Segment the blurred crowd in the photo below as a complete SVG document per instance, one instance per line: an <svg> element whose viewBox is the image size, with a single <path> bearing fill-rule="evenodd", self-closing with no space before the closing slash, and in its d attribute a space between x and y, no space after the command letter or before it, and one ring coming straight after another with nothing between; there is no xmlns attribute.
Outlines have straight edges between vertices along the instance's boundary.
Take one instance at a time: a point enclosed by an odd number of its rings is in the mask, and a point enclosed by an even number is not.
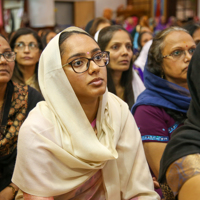
<svg viewBox="0 0 200 200"><path fill-rule="evenodd" d="M1 122L0 143L0 200L9 199L49 199L106 199L105 187L111 199L157 199L174 200L179 196L180 200L189 199L197 199L197 195L190 186L185 187L185 183L195 176L200 174L199 165L199 145L194 142L200 139L194 134L200 132L199 124L194 120L200 115L199 104L199 98L200 84L198 76L200 31L200 23L197 17L191 18L184 22L171 15L167 20L165 16L152 18L145 15L140 17L134 16L125 17L119 15L113 20L111 9L105 9L102 17L93 18L84 28L69 27L65 30L43 29L34 30L29 27L22 27L9 34L0 35L0 118ZM94 74L102 75L85 84ZM48 166L48 171L42 171L43 162ZM47 185L50 178L56 182ZM196 179L191 185L195 185L200 180ZM183 132L184 137L180 137L179 132ZM110 175L110 181L105 178ZM30 132L30 139L26 136ZM105 172L103 177L100 171ZM190 135L187 131L195 133ZM19 132L20 138L17 144ZM115 189L110 186L116 185ZM192 149L188 150L187 145ZM58 184L62 189L57 188Z"/></svg>

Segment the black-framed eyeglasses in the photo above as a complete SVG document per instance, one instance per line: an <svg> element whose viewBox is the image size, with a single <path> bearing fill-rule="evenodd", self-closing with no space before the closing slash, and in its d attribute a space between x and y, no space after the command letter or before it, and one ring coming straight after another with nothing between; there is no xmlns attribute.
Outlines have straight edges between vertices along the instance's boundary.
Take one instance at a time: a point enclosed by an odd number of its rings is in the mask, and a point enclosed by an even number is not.
<svg viewBox="0 0 200 200"><path fill-rule="evenodd" d="M13 62L15 60L16 56L16 52L11 51L7 51L5 52L1 54L0 55L0 60L2 55L8 62Z"/></svg>
<svg viewBox="0 0 200 200"><path fill-rule="evenodd" d="M64 67L68 65L72 65L71 66L75 73L82 73L88 70L90 65L90 61L94 61L96 65L97 64L100 67L102 67L106 66L109 62L109 52L107 51L102 51L104 52L100 52L96 54L91 58L82 57L75 59L72 61L63 65L62 67Z"/></svg>
<svg viewBox="0 0 200 200"><path fill-rule="evenodd" d="M37 44L33 42L31 42L27 45L23 42L20 42L15 44L15 48L20 51L23 51L24 50L26 46L28 46L29 50L32 51L38 50L38 44Z"/></svg>
<svg viewBox="0 0 200 200"><path fill-rule="evenodd" d="M192 56L194 53L196 48L192 48L188 50L176 50L171 53L171 54L163 56L162 58L170 57L174 60L183 60L184 59L186 55L186 51L188 51L188 53Z"/></svg>

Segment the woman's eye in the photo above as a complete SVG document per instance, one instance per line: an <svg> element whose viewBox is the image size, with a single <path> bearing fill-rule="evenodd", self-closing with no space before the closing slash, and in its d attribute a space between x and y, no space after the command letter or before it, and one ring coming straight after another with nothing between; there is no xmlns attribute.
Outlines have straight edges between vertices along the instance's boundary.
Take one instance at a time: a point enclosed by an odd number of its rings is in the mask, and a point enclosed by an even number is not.
<svg viewBox="0 0 200 200"><path fill-rule="evenodd" d="M74 67L79 67L83 65L85 63L81 60L75 60L75 62L74 60L72 64L73 66Z"/></svg>
<svg viewBox="0 0 200 200"><path fill-rule="evenodd" d="M131 45L127 45L127 49L130 49L128 50L132 49L132 46Z"/></svg>
<svg viewBox="0 0 200 200"><path fill-rule="evenodd" d="M4 52L4 56L6 56L8 58L14 55L10 52Z"/></svg>
<svg viewBox="0 0 200 200"><path fill-rule="evenodd" d="M102 56L100 55L98 55L94 57L95 58L93 59L98 61L102 59Z"/></svg>
<svg viewBox="0 0 200 200"><path fill-rule="evenodd" d="M113 45L112 48L113 49L115 50L119 47L117 45Z"/></svg>
<svg viewBox="0 0 200 200"><path fill-rule="evenodd" d="M177 50L173 52L172 55L173 56L178 56L182 55L183 51L184 50Z"/></svg>
<svg viewBox="0 0 200 200"><path fill-rule="evenodd" d="M193 49L189 49L189 52L192 56L194 54L195 50L195 48L191 48Z"/></svg>
<svg viewBox="0 0 200 200"><path fill-rule="evenodd" d="M29 43L29 46L32 47L36 47L36 44L34 43Z"/></svg>

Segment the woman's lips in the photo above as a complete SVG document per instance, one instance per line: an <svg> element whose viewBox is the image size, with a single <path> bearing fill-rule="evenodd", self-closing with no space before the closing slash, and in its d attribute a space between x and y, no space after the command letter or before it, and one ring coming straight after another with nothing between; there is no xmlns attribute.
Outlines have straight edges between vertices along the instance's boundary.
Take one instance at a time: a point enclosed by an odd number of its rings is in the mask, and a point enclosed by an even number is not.
<svg viewBox="0 0 200 200"><path fill-rule="evenodd" d="M25 60L29 60L33 58L32 57L26 56L22 58Z"/></svg>
<svg viewBox="0 0 200 200"><path fill-rule="evenodd" d="M131 62L128 60L122 60L118 62L121 64L129 64Z"/></svg>
<svg viewBox="0 0 200 200"><path fill-rule="evenodd" d="M182 70L184 71L188 71L188 67L186 67Z"/></svg>
<svg viewBox="0 0 200 200"><path fill-rule="evenodd" d="M103 81L103 79L101 78L97 78L93 79L93 80L89 82L89 85L99 86L102 85Z"/></svg>
<svg viewBox="0 0 200 200"><path fill-rule="evenodd" d="M6 74L4 73L8 74L10 72L6 69L0 69L0 74Z"/></svg>

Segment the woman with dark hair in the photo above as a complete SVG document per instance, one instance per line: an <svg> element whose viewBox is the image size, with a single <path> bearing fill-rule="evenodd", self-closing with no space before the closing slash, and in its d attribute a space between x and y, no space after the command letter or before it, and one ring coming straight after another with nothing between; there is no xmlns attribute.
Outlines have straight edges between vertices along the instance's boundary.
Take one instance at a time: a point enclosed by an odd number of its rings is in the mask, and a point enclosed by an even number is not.
<svg viewBox="0 0 200 200"><path fill-rule="evenodd" d="M153 183L145 157L139 132L126 103L116 96L108 92L106 88L107 83L106 70L106 66L109 62L109 53L101 50L95 40L82 29L75 27L69 27L62 32L56 35L47 46L42 53L39 64L39 80L41 91L45 99L45 102L40 102L30 114L22 126L20 130L18 146L18 154L12 181L21 189L15 199L54 200L72 199L97 200L159 200L158 196L153 190Z"/></svg>
<svg viewBox="0 0 200 200"><path fill-rule="evenodd" d="M153 176L158 177L161 157L167 144L171 137L172 132L178 127L183 124L183 122L186 118L186 114L189 107L190 100L191 100L187 82L187 72L190 61L196 47L193 39L186 30L178 27L171 27L164 30L157 34L154 38L148 54L148 59L144 73L144 83L147 89L140 95L132 109L133 115L140 130L147 160L152 171Z"/></svg>
<svg viewBox="0 0 200 200"><path fill-rule="evenodd" d="M34 89L26 85L20 84L15 83L11 81L12 74L14 69L16 53L12 51L12 50L8 43L4 37L0 35L0 98L0 200L10 200L14 199L15 195L18 190L17 186L11 182L13 172L16 158L17 150L16 151L19 129L30 111L39 101L43 100L42 95Z"/></svg>
<svg viewBox="0 0 200 200"><path fill-rule="evenodd" d="M192 22L191 24L191 22L187 24L182 28L185 28L193 38L196 44L197 46L200 41L200 25L198 24L196 24Z"/></svg>
<svg viewBox="0 0 200 200"><path fill-rule="evenodd" d="M200 122L199 124L200 116L200 77L199 79L200 71L200 45L198 45L190 63L187 76L188 84L191 96L191 101L189 109L187 113L187 119L184 123L184 125L179 128L172 134L172 138L167 145L163 154L161 161L159 176L159 183L163 184L167 183L172 190L175 198L181 200L199 200L200 194L199 186L200 180Z"/></svg>
<svg viewBox="0 0 200 200"><path fill-rule="evenodd" d="M46 46L50 41L54 36L55 38L56 33L52 30L46 30L45 34L41 37L41 38L43 44L44 49Z"/></svg>
<svg viewBox="0 0 200 200"><path fill-rule="evenodd" d="M134 103L138 96L145 88L142 82L137 73L133 70L132 66L133 48L133 41L131 36L126 29L119 25L111 25L113 26L106 27L100 31L98 38L98 43L102 51L110 51L110 62L107 67L108 90L116 95L128 103L130 109Z"/></svg>
<svg viewBox="0 0 200 200"><path fill-rule="evenodd" d="M151 32L147 32L145 31L141 33L140 33L138 38L138 42L139 50L141 51L144 45L149 41L153 39L153 34Z"/></svg>
<svg viewBox="0 0 200 200"><path fill-rule="evenodd" d="M90 35L94 37L96 32L100 30L105 27L110 26L112 24L111 21L108 20L108 19L101 17L97 17L99 18L95 18L89 31Z"/></svg>
<svg viewBox="0 0 200 200"><path fill-rule="evenodd" d="M33 30L29 28L19 28L12 37L10 43L12 50L16 52L15 68L13 74L12 80L15 82L20 83L24 83L31 86L32 87L39 91L40 91L38 83L38 63L40 55L43 49L43 46L41 40L36 31Z"/></svg>

